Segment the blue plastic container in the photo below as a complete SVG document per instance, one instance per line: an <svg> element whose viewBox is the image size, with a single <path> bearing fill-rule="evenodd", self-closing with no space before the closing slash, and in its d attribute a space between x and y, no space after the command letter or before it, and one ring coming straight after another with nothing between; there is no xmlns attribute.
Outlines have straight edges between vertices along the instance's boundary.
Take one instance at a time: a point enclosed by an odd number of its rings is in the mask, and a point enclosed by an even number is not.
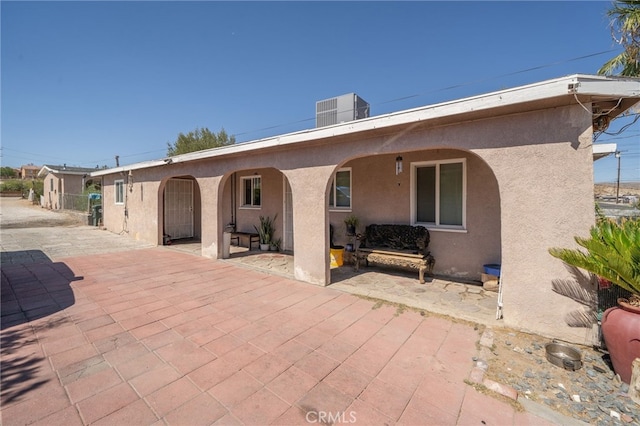
<svg viewBox="0 0 640 426"><path fill-rule="evenodd" d="M483 265L485 273L490 275L499 276L500 276L501 269L501 265L499 264L486 264L484 265Z"/></svg>

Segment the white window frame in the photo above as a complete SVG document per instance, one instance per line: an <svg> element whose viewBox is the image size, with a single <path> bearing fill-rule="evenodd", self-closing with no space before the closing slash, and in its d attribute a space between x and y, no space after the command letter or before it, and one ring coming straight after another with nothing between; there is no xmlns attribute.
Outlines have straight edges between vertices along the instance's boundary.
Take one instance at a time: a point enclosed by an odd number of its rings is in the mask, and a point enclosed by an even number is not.
<svg viewBox="0 0 640 426"><path fill-rule="evenodd" d="M329 211L350 212L352 211L353 199L353 176L351 167L339 168L333 175L332 180L332 184L329 189L333 188L333 206L329 201ZM349 202L349 206L336 206L335 203L337 199L337 193L336 176L338 172L349 172L349 185L350 193ZM331 193L328 200L331 201Z"/></svg>
<svg viewBox="0 0 640 426"><path fill-rule="evenodd" d="M420 225L424 226L430 230L456 232L467 232L466 224L467 212L467 165L466 158L452 159L411 163L411 197L410 201L411 215L411 223L414 225ZM454 163L462 163L462 225L443 225L439 223L440 219L440 165L445 164L451 164ZM417 222L417 196L416 192L417 182L417 169L423 167L436 167L435 200L436 204L435 211L436 222Z"/></svg>
<svg viewBox="0 0 640 426"><path fill-rule="evenodd" d="M123 179L119 179L114 181L114 201L116 205L123 205L125 201L126 193L125 189L124 180Z"/></svg>
<svg viewBox="0 0 640 426"><path fill-rule="evenodd" d="M262 180L261 175L250 175L246 176L241 176L240 186L239 190L241 203L240 208L243 209L261 209L262 205L262 201L264 197L264 188ZM253 179L260 179L260 205L253 205L253 192L255 189ZM246 203L245 194L245 183L247 180L251 180L251 184L252 198L249 203Z"/></svg>

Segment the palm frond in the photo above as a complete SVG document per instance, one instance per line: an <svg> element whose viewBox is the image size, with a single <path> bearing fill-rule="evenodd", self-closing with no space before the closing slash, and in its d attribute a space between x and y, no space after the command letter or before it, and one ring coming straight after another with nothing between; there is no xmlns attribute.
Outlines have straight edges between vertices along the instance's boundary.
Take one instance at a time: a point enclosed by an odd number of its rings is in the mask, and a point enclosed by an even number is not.
<svg viewBox="0 0 640 426"><path fill-rule="evenodd" d="M556 279L552 281L552 290L561 295L568 297L581 304L591 308L595 307L597 303L597 295L594 290L586 289L576 281L568 279Z"/></svg>
<svg viewBox="0 0 640 426"><path fill-rule="evenodd" d="M640 220L626 220L619 224L608 220L599 221L591 230L589 238L576 237L575 241L583 249L550 248L549 253L553 256L560 259L567 264L580 268L606 279L626 290L636 294L640 294Z"/></svg>
<svg viewBox="0 0 640 426"><path fill-rule="evenodd" d="M565 322L571 327L591 328L593 324L597 323L597 317L594 311L585 311L578 310L567 313L565 316Z"/></svg>

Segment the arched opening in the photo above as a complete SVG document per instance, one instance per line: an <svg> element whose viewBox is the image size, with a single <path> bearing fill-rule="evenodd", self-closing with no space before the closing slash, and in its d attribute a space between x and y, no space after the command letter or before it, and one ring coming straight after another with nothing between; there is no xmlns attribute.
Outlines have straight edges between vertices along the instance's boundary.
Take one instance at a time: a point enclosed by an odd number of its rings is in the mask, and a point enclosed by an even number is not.
<svg viewBox="0 0 640 426"><path fill-rule="evenodd" d="M200 243L202 227L201 207L202 203L200 190L197 180L192 176L186 175L184 176L175 176L163 179L159 189L158 206L159 215L158 220L160 244L164 245L187 244L193 244L192 250L200 254Z"/></svg>
<svg viewBox="0 0 640 426"><path fill-rule="evenodd" d="M481 283L484 265L501 262L501 223L500 196L497 179L488 164L476 154L466 150L442 148L399 152L358 157L346 161L337 167L329 186L328 203L329 221L333 230L333 245L345 246L344 265L351 265L355 261L351 246L358 242L346 228L345 219L356 217L358 222L356 234L364 233L367 225L378 224L425 226L430 234L429 250L435 259L434 274L456 280ZM341 275L332 270L332 282Z"/></svg>
<svg viewBox="0 0 640 426"><path fill-rule="evenodd" d="M222 230L230 235L223 237L223 244L226 244L224 238L229 238L229 258L262 269L269 269L276 273L293 276L293 246L294 238L292 192L288 179L282 172L274 168L256 168L254 169L236 170L226 175L222 180L218 207L219 211L219 223ZM265 238L262 225L265 220L271 221L272 233ZM227 254L223 246L223 258Z"/></svg>

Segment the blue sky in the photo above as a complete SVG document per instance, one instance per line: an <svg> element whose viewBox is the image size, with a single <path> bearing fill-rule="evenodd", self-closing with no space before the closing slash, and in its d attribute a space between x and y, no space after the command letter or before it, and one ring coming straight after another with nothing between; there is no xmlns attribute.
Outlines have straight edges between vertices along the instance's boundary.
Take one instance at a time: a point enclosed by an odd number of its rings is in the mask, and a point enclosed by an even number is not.
<svg viewBox="0 0 640 426"><path fill-rule="evenodd" d="M216 132L222 128L242 142L314 127L315 101L355 91L371 105L371 116L464 97L577 73L595 74L600 65L620 51L611 38L606 15L609 1L569 2L128 2L1 2L1 111L2 165L43 164L65 164L84 167L115 166L115 155L119 155L121 165L165 157L167 145L180 134L202 126ZM621 181L640 181L640 121L618 136L602 135L597 142L617 142L622 153ZM595 181L616 181L617 163L613 157L595 162ZM612 132L631 119L614 121Z"/></svg>

